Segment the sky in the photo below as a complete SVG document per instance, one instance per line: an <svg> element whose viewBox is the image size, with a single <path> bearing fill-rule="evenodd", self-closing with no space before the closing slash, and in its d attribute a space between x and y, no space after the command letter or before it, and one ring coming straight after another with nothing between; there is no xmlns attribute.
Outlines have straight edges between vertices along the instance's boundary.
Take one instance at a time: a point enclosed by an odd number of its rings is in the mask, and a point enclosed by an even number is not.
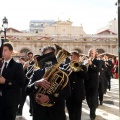
<svg viewBox="0 0 120 120"><path fill-rule="evenodd" d="M117 0L0 0L0 23L2 26L2 20L4 17L5 15L8 20L8 27L11 27L20 30L28 30L29 28L29 24L30 20L58 20L59 17L59 19L64 21L70 19L71 22L73 22L72 26L81 26L81 24L82 24L84 31L88 34L92 34L96 33L96 30L107 25L109 21L114 20L112 19L117 18L117 6L115 6L115 2L117 2Z"/></svg>

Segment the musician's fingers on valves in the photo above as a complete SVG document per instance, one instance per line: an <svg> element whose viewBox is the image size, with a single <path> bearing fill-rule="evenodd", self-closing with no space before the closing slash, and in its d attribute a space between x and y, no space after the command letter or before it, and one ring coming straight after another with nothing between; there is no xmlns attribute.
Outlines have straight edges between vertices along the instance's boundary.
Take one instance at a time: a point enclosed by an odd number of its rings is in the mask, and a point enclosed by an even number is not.
<svg viewBox="0 0 120 120"><path fill-rule="evenodd" d="M50 82L48 82L47 78L43 78L35 82L35 86L40 87L40 86L46 90L50 88Z"/></svg>

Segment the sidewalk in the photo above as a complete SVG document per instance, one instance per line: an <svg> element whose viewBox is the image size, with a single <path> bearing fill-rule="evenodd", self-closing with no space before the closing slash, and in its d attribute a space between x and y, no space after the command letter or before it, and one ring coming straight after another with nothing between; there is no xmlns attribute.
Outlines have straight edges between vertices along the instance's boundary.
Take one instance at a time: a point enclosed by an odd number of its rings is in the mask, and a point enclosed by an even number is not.
<svg viewBox="0 0 120 120"><path fill-rule="evenodd" d="M117 79L112 79L111 82L111 91L108 90L106 94L105 93L104 98L103 104L102 106L98 106L97 110L96 111L96 115L97 115L95 120L120 120L119 117L119 80ZM23 117L17 117L17 119L15 120L32 120L32 118L33 117L29 116L29 108L27 103L26 102L23 110ZM82 114L82 119L80 120L90 120L89 115L89 109L87 104L85 100L83 101ZM66 109L66 112L67 120L69 120L68 118L68 114Z"/></svg>

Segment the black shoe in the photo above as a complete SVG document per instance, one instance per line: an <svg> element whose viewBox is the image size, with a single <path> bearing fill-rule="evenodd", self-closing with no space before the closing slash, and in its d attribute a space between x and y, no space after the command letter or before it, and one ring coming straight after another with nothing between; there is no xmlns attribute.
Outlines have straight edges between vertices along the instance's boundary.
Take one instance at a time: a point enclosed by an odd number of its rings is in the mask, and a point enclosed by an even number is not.
<svg viewBox="0 0 120 120"><path fill-rule="evenodd" d="M108 86L109 91L112 89L110 88L112 87Z"/></svg>
<svg viewBox="0 0 120 120"><path fill-rule="evenodd" d="M32 111L32 109L29 109L30 116L33 116Z"/></svg>
<svg viewBox="0 0 120 120"><path fill-rule="evenodd" d="M95 118L94 117L90 117L90 120L95 120Z"/></svg>
<svg viewBox="0 0 120 120"><path fill-rule="evenodd" d="M100 101L100 105L103 105L103 101Z"/></svg>
<svg viewBox="0 0 120 120"><path fill-rule="evenodd" d="M22 112L17 112L16 115L18 116L22 116Z"/></svg>
<svg viewBox="0 0 120 120"><path fill-rule="evenodd" d="M96 116L97 115L94 114L90 115L90 120L95 120Z"/></svg>

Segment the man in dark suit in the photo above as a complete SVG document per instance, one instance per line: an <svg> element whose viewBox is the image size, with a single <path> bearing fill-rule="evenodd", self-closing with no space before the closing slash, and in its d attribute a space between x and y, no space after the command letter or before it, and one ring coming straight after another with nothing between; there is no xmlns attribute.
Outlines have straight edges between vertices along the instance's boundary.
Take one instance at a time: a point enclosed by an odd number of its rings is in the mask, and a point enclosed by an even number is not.
<svg viewBox="0 0 120 120"><path fill-rule="evenodd" d="M24 105L27 95L25 89L28 84L30 80L30 77L33 73L33 69L34 63L33 58L33 54L31 51L27 53L27 59L28 61L24 63L23 67L25 76L25 83L22 89L21 90L21 97L20 104L17 111L17 116L22 116L22 113ZM29 96L30 100L30 109L29 110L31 116L32 114L32 96L31 95Z"/></svg>
<svg viewBox="0 0 120 120"><path fill-rule="evenodd" d="M1 111L0 116L0 120L15 120L16 116L16 113L20 98L20 90L21 88L24 84L24 74L22 64L15 62L12 57L13 49L12 45L9 43L4 43L3 46L3 50L2 54L4 59L4 63L3 63L1 71L0 84L2 86L2 90L0 91L1 93L1 99L2 97L0 107Z"/></svg>
<svg viewBox="0 0 120 120"><path fill-rule="evenodd" d="M76 61L76 64L78 61L79 66L77 71L71 69L72 71L72 72L69 76L70 86L71 90L71 94L66 100L66 104L69 115L69 120L81 120L82 106L82 102L85 98L85 90L84 81L86 80L87 70L86 66L79 62L79 52L77 51L72 51L71 54L71 64L74 61ZM82 69L79 69L80 68Z"/></svg>
<svg viewBox="0 0 120 120"><path fill-rule="evenodd" d="M98 105L98 89L99 81L98 76L101 66L99 60L98 61L95 57L95 51L94 49L90 49L88 53L90 58L89 57L88 64L89 62L88 71L88 79L85 84L86 88L85 86L86 90L86 97L87 103L90 109L90 116L91 120L95 120L96 115L95 114L96 109Z"/></svg>
<svg viewBox="0 0 120 120"><path fill-rule="evenodd" d="M44 88L45 90L50 88L50 84L47 80L47 78L43 78L43 76L45 73L45 69L36 69L38 70L34 71L33 78L32 76L30 84L27 86L26 90L28 94L34 94L34 99L35 97L33 107L33 120L41 120L39 119L44 120L66 120L65 109L65 101L63 101L67 98L66 97L70 95L70 93L69 84L66 85L63 89L58 92L51 95L49 94L45 95L47 94L40 94L40 97L36 98L35 96L37 91L39 88L40 87ZM52 52L55 52L55 49L52 47L48 46L44 48L42 53L45 54ZM41 104L49 102L50 101L53 105L54 103L54 105L50 107L42 106Z"/></svg>
<svg viewBox="0 0 120 120"><path fill-rule="evenodd" d="M105 61L104 60L104 56L99 56L98 51L96 51L95 56L96 59L99 60L100 64L101 64L101 68L99 72L99 86L98 90L99 102L101 106L103 103L103 97L104 93L106 93L107 88L108 84L107 86L108 82L107 79L105 75L106 71Z"/></svg>
<svg viewBox="0 0 120 120"><path fill-rule="evenodd" d="M106 92L107 88L107 83L108 83L107 79L105 75L106 69L104 58L104 56L100 56L100 60L101 66L99 78L99 87L98 92L100 104L101 106L103 103L103 96Z"/></svg>
<svg viewBox="0 0 120 120"><path fill-rule="evenodd" d="M110 61L107 55L105 57L105 64L107 68L106 75L108 82L108 88L110 92L111 86L111 78L112 74L111 69L113 67L111 59Z"/></svg>

